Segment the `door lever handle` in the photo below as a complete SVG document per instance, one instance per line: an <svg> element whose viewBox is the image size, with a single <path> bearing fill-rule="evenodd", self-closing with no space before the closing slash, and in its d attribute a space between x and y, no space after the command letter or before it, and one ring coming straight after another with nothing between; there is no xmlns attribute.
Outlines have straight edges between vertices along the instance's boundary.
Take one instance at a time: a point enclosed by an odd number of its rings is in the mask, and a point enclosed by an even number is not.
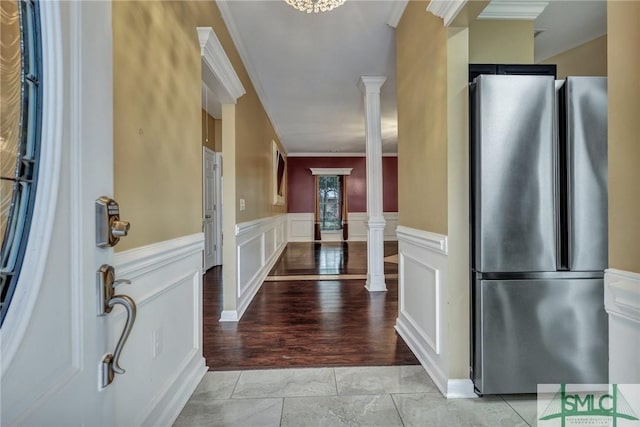
<svg viewBox="0 0 640 427"><path fill-rule="evenodd" d="M116 374L124 374L126 371L119 364L120 359L124 346L127 341L136 318L137 311L135 302L129 296L123 295L114 295L107 303L110 308L119 304L123 306L127 313L127 319L121 335L117 343L113 354L107 354L102 361L102 388L106 387L112 382Z"/></svg>

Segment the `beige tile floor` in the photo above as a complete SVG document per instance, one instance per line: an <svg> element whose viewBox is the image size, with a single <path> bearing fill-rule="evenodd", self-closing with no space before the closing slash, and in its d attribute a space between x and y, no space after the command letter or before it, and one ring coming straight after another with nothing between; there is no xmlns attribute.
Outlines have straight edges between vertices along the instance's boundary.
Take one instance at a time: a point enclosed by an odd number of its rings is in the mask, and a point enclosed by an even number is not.
<svg viewBox="0 0 640 427"><path fill-rule="evenodd" d="M226 426L241 427L274 426L320 426L324 427L345 426L417 426L424 427L437 426L456 427L461 426L486 427L535 426L536 404L534 395L502 397L497 396L474 399L444 399L421 366L393 366L388 367L318 368L208 372L180 414L174 426Z"/></svg>

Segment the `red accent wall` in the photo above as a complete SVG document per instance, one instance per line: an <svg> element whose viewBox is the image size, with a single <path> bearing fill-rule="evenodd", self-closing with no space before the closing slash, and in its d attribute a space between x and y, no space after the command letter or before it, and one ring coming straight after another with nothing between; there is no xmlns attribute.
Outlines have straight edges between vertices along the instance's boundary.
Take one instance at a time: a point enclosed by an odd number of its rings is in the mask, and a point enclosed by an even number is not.
<svg viewBox="0 0 640 427"><path fill-rule="evenodd" d="M347 181L348 212L366 212L366 157L287 157L287 169L288 213L313 213L315 204L314 181L310 168L353 168L352 172ZM382 161L383 171L383 212L397 212L398 206L398 178L397 157L383 157Z"/></svg>

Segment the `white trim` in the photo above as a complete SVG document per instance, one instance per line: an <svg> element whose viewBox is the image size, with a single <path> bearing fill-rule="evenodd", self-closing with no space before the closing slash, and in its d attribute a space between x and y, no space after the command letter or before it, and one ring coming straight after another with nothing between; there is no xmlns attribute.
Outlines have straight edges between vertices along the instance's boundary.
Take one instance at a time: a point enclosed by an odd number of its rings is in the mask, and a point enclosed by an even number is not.
<svg viewBox="0 0 640 427"><path fill-rule="evenodd" d="M356 152L293 152L287 154L287 157L366 157L366 153ZM398 157L397 151L396 153L383 153L382 157Z"/></svg>
<svg viewBox="0 0 640 427"><path fill-rule="evenodd" d="M205 364L205 360L200 353L194 352L192 356L187 362L184 368L175 375L171 384L146 412L146 416L143 417L142 426L168 426L173 425L180 413L208 370Z"/></svg>
<svg viewBox="0 0 640 427"><path fill-rule="evenodd" d="M447 256L447 236L426 231L414 229L399 225L396 231L399 240L402 239L412 243L423 248L437 251Z"/></svg>
<svg viewBox="0 0 640 427"><path fill-rule="evenodd" d="M314 175L328 176L337 175L351 175L353 168L309 168L313 176Z"/></svg>
<svg viewBox="0 0 640 427"><path fill-rule="evenodd" d="M263 218L236 224L236 236L241 237L251 233L254 233L260 229L261 227L268 226L275 220L285 219L287 214L280 214L274 216Z"/></svg>
<svg viewBox="0 0 640 427"><path fill-rule="evenodd" d="M252 83L257 95L261 102L264 110L283 148L288 151L283 141L280 130L278 129L277 125L270 112L273 110L273 104L269 100L259 78L260 75L252 64L249 53L243 42L240 32L226 1L218 1L216 4L222 16L224 22L230 35L232 40Z"/></svg>
<svg viewBox="0 0 640 427"><path fill-rule="evenodd" d="M396 329L418 359L443 395L448 396L448 342L448 291L447 287L448 259L446 251L447 236L406 227L400 226L397 233L399 254L398 259L398 317L396 321Z"/></svg>
<svg viewBox="0 0 640 427"><path fill-rule="evenodd" d="M430 357L428 352L425 347L419 330L415 329L405 318L401 313L396 321L395 329L405 342L414 354L433 381L441 393L445 396L447 395L447 375L439 367L435 360Z"/></svg>
<svg viewBox="0 0 640 427"><path fill-rule="evenodd" d="M610 316L614 316L626 319L640 325L640 274L614 269L605 269L605 309Z"/></svg>
<svg viewBox="0 0 640 427"><path fill-rule="evenodd" d="M159 268L178 261L193 254L195 252L201 252L204 248L204 233L196 233L194 234L144 246L114 254L114 264L117 268L116 273L117 276L132 280Z"/></svg>
<svg viewBox="0 0 640 427"><path fill-rule="evenodd" d="M135 425L170 425L175 420L207 370L202 353L202 254L204 239L203 232L157 243L115 254L114 263L117 277L132 279L132 285L124 285L122 292L128 294L136 303L139 315L133 328L125 350L128 355L140 355L128 358L127 373L129 391L136 401L123 403L114 420L114 424L122 424L126 419ZM160 355L154 357L148 353L148 338L157 330L165 336ZM124 322L125 311L117 308L111 313L110 321L116 323ZM176 318L167 317L167 310L174 310L181 315ZM151 363L154 370L141 369ZM179 334L181 339L169 340ZM186 334L187 328L192 333Z"/></svg>
<svg viewBox="0 0 640 427"><path fill-rule="evenodd" d="M446 27L448 27L457 16L463 8L467 2L467 0L432 0L427 7L426 11L430 12L436 16L442 18Z"/></svg>
<svg viewBox="0 0 640 427"><path fill-rule="evenodd" d="M455 399L462 398L466 399L471 398L479 398L475 391L473 382L469 379L449 379L447 382L447 388L446 399Z"/></svg>
<svg viewBox="0 0 640 427"><path fill-rule="evenodd" d="M225 310L221 312L221 317L219 321L222 322L235 322L239 321L240 317L237 310Z"/></svg>
<svg viewBox="0 0 640 427"><path fill-rule="evenodd" d="M43 280L44 272L50 249L55 215L50 214L56 211L60 182L63 118L65 94L63 68L62 41L60 7L58 2L40 2L42 51L42 126L41 135L47 142L41 144L37 191L29 235L23 262L23 267L0 333L1 375L4 376L6 370L10 365L24 337L33 313ZM80 117L70 117L73 127Z"/></svg>
<svg viewBox="0 0 640 427"><path fill-rule="evenodd" d="M482 20L535 20L544 10L550 1L500 0L492 0L480 14L477 19Z"/></svg>
<svg viewBox="0 0 640 427"><path fill-rule="evenodd" d="M408 4L408 0L394 0L392 8L386 23L393 28L397 28L398 25Z"/></svg>
<svg viewBox="0 0 640 427"><path fill-rule="evenodd" d="M236 298L235 310L225 310L221 313L220 322L238 322L263 283L269 272L273 267L286 246L287 240L287 213L237 224L235 228L236 241L235 252L237 262L235 266L236 280L235 286Z"/></svg>
<svg viewBox="0 0 640 427"><path fill-rule="evenodd" d="M201 50L201 55L209 69L210 69L217 81L225 91L225 99L219 100L223 103L236 103L237 99L246 93L245 89L242 84L214 31L211 27L198 27L197 29Z"/></svg>

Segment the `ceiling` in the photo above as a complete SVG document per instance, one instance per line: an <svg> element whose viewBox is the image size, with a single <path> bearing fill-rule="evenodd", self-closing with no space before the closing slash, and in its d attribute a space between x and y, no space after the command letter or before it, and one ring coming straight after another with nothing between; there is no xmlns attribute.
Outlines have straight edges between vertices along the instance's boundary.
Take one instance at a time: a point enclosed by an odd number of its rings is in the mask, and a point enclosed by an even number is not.
<svg viewBox="0 0 640 427"><path fill-rule="evenodd" d="M361 1L347 0L345 4L330 12L317 14L307 14L294 9L283 1L236 1L218 2L221 12L268 115L289 155L323 153L365 153L363 96L358 87L360 76L386 76L387 80L381 90L383 153L397 152L397 121L395 65L395 30L386 23L394 13L394 0ZM606 1L570 1L552 0L535 22L535 28L546 30L536 38L536 61L542 60L606 33Z"/></svg>

